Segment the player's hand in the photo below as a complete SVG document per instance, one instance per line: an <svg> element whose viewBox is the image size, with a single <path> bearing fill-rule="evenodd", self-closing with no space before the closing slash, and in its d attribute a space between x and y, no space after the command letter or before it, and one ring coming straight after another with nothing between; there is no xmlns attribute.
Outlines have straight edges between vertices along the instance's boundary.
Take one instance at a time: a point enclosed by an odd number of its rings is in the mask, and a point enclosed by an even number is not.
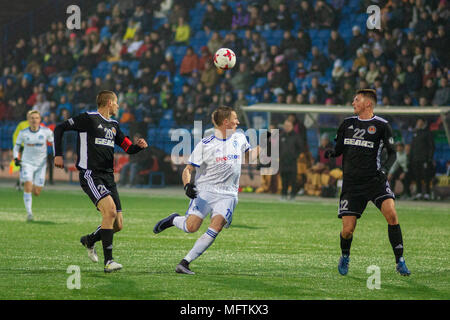
<svg viewBox="0 0 450 320"><path fill-rule="evenodd" d="M330 149L327 149L324 154L325 159L329 159L333 157L335 157L335 153L334 150Z"/></svg>
<svg viewBox="0 0 450 320"><path fill-rule="evenodd" d="M60 168L64 168L64 161L62 156L55 156L54 159L54 163L55 167Z"/></svg>
<svg viewBox="0 0 450 320"><path fill-rule="evenodd" d="M185 192L188 197L192 199L195 199L197 196L197 192L195 184L187 183L184 187Z"/></svg>
<svg viewBox="0 0 450 320"><path fill-rule="evenodd" d="M15 166L16 166L20 167L21 165L21 160L17 158L14 159Z"/></svg>
<svg viewBox="0 0 450 320"><path fill-rule="evenodd" d="M148 146L147 141L146 143L145 139L141 138L137 140L137 145L141 148L147 148Z"/></svg>

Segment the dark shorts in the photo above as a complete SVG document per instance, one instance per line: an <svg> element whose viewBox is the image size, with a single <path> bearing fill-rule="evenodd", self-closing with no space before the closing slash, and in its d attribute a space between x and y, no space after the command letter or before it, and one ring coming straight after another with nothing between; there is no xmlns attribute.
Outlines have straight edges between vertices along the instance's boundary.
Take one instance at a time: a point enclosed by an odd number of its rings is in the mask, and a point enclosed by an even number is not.
<svg viewBox="0 0 450 320"><path fill-rule="evenodd" d="M89 197L96 207L100 200L110 195L115 203L117 212L121 212L122 210L119 196L114 178L114 173L95 172L88 170L79 170L79 178L80 184L83 190Z"/></svg>
<svg viewBox="0 0 450 320"><path fill-rule="evenodd" d="M342 192L340 196L338 214L338 218L342 218L342 216L356 216L358 220L364 211L369 201L373 202L377 208L381 210L382 202L387 199L395 199L395 195L391 190L389 183L386 179L381 179L377 177L373 179L370 183L359 185L355 185L347 187L345 185L345 180Z"/></svg>

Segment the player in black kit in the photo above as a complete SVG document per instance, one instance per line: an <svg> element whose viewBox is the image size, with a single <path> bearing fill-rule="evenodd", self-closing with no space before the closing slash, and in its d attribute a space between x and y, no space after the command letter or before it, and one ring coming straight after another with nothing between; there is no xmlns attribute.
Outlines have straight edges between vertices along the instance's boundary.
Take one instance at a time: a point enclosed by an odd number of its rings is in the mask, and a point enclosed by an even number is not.
<svg viewBox="0 0 450 320"><path fill-rule="evenodd" d="M55 142L55 167L64 168L62 145L63 135L65 131L73 130L78 132L77 153L78 158L76 166L79 171L79 178L81 187L90 198L102 215L102 224L91 234L81 237L81 243L87 248L89 258L95 262L99 262L95 249L95 243L100 240L102 241L104 256L104 272L110 272L120 270L122 265L114 261L112 255L113 234L121 230L123 225L122 210L113 172L114 156L114 147L116 143L128 154L136 153L147 147L145 139L138 139L136 146L122 132L117 121L110 118L117 115L119 108L116 94L111 91L101 91L97 96L98 112L86 112L59 124L54 130Z"/></svg>
<svg viewBox="0 0 450 320"><path fill-rule="evenodd" d="M346 118L338 129L335 140L336 144L334 150L326 150L325 158L336 157L343 154L343 185L340 197L338 217L342 219L343 227L340 237L340 244L342 252L338 267L339 273L345 276L348 272L349 257L353 234L357 221L365 210L368 201L372 201L381 212L388 222L388 236L393 249L397 265L396 270L402 275L406 276L410 274L403 257L403 240L394 201L395 197L388 183L386 174L396 159L396 154L392 129L386 120L373 114L373 110L377 100L375 91L370 89L358 90L352 103L356 116ZM385 162L381 164L381 155L383 148L386 148L388 157Z"/></svg>

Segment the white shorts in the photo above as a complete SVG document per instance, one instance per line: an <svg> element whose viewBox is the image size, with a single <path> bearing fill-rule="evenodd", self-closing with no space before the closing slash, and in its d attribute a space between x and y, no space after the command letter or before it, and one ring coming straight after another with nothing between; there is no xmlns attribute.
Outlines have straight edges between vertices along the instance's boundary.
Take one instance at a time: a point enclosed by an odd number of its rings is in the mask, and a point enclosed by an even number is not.
<svg viewBox="0 0 450 320"><path fill-rule="evenodd" d="M20 181L23 182L27 182L31 181L35 186L39 187L43 187L45 183L46 171L46 163L40 166L35 166L28 164L22 163L20 173Z"/></svg>
<svg viewBox="0 0 450 320"><path fill-rule="evenodd" d="M225 228L229 227L231 223L234 210L238 202L238 198L234 196L226 196L206 191L200 191L195 199L191 200L188 210L186 212L186 217L192 214L204 219L211 213L211 218L218 214L223 216L227 222Z"/></svg>

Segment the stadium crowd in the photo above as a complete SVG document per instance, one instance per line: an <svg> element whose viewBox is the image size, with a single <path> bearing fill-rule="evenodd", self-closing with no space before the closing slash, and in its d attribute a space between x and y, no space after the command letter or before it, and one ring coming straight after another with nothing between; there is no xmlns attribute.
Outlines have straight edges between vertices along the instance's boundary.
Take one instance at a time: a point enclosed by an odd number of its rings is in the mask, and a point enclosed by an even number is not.
<svg viewBox="0 0 450 320"><path fill-rule="evenodd" d="M95 11L83 15L81 30L68 30L64 21L54 22L46 33L19 40L6 57L0 61L0 120L22 121L29 109L40 110L46 124L56 123L85 111L95 109L95 94L101 90L114 90L122 107L118 119L122 123L140 123L157 128L165 112L170 109L176 126L191 125L195 119L209 123L211 110L221 103L235 107L263 102L336 105L350 105L356 88L372 88L376 90L379 106L402 105L418 108L450 105L449 38L449 5L447 0L375 0L381 8L381 30L366 30L366 8L373 2L365 0L284 0L242 1L111 0L98 2ZM223 72L216 69L212 63L212 55L219 47L228 47L236 52L238 63L234 69ZM415 122L399 122L400 129L414 129ZM285 119L274 117L276 126L281 125ZM319 118L335 124L334 119ZM433 128L441 128L438 120ZM249 126L248 121L242 121L244 126Z"/></svg>

